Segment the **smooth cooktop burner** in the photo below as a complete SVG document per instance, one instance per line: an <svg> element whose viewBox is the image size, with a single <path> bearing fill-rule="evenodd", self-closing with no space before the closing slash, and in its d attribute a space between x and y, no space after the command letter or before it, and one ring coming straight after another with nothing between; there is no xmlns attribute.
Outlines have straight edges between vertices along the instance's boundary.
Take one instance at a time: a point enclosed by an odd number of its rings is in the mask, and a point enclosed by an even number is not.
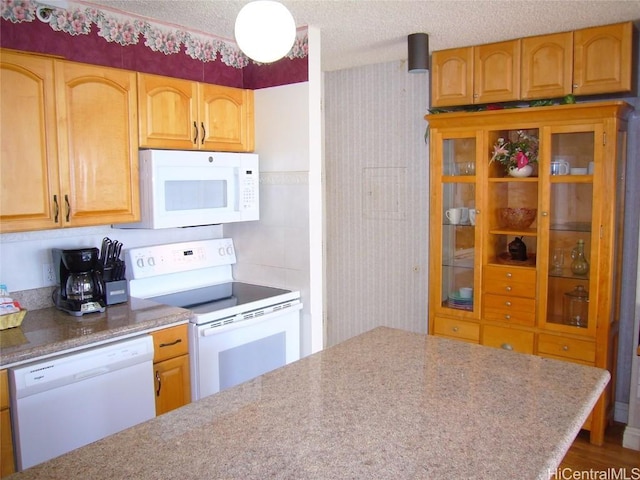
<svg viewBox="0 0 640 480"><path fill-rule="evenodd" d="M176 293L149 298L149 300L168 305L188 309L197 314L214 312L237 306L246 305L288 293L291 291L277 288L236 282L229 282Z"/></svg>

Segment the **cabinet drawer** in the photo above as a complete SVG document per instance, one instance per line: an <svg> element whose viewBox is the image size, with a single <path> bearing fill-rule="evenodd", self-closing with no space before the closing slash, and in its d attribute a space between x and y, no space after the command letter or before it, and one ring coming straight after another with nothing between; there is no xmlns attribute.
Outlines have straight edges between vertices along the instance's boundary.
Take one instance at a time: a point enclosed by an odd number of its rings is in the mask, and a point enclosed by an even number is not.
<svg viewBox="0 0 640 480"><path fill-rule="evenodd" d="M8 375L7 370L0 370L0 409L10 408L9 407L8 381Z"/></svg>
<svg viewBox="0 0 640 480"><path fill-rule="evenodd" d="M482 345L525 353L532 354L534 350L534 333L517 329L488 325L483 326Z"/></svg>
<svg viewBox="0 0 640 480"><path fill-rule="evenodd" d="M572 360L591 363L595 362L595 342L562 337L562 336L540 333L538 339L538 353L542 355L550 355L556 357L560 357Z"/></svg>
<svg viewBox="0 0 640 480"><path fill-rule="evenodd" d="M157 331L152 333L154 348L154 363L188 353L187 325L185 324Z"/></svg>
<svg viewBox="0 0 640 480"><path fill-rule="evenodd" d="M489 320L498 321L529 326L535 325L535 299L505 295L489 294L483 295L483 318Z"/></svg>
<svg viewBox="0 0 640 480"><path fill-rule="evenodd" d="M476 343L479 341L480 328L479 324L460 320L440 317L436 317L434 321L434 334L437 335L469 341Z"/></svg>
<svg viewBox="0 0 640 480"><path fill-rule="evenodd" d="M484 286L485 292L510 295L531 298L535 298L536 290L536 272L532 269L507 267L508 266L486 266L484 273Z"/></svg>

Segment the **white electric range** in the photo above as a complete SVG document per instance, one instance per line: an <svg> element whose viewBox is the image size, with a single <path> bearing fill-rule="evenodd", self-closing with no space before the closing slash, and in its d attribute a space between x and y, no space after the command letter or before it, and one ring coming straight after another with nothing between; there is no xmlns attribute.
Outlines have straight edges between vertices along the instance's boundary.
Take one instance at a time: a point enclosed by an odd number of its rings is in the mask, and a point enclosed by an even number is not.
<svg viewBox="0 0 640 480"><path fill-rule="evenodd" d="M189 326L189 338L191 393L194 401L261 375L300 358L300 312L302 308L299 291L295 291L233 281L232 265L237 262L232 238L225 238L132 248L125 252L127 276L130 280L130 295L164 304L188 309L193 313Z"/></svg>

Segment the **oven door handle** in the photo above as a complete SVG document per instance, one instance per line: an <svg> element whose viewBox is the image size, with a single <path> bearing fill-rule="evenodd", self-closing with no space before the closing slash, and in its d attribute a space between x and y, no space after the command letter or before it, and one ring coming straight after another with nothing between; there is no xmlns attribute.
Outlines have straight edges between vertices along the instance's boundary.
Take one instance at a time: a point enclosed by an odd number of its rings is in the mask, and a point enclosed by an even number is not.
<svg viewBox="0 0 640 480"><path fill-rule="evenodd" d="M206 337L229 331L238 328L247 327L276 317L297 311L302 309L303 305L299 300L289 302L289 307L281 308L261 316L238 321L214 327L212 326L202 325L200 336ZM243 315L239 314L234 317L241 319Z"/></svg>

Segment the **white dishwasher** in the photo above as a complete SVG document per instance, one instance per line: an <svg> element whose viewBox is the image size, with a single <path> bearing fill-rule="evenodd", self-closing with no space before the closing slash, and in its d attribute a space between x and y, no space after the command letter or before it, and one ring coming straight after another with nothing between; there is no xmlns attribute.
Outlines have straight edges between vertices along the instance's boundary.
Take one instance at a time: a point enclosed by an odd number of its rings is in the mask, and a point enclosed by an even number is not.
<svg viewBox="0 0 640 480"><path fill-rule="evenodd" d="M9 369L9 377L12 394L12 418L18 470L23 470L155 417L155 407L153 373L153 344L151 336L145 335L134 338L59 356Z"/></svg>

